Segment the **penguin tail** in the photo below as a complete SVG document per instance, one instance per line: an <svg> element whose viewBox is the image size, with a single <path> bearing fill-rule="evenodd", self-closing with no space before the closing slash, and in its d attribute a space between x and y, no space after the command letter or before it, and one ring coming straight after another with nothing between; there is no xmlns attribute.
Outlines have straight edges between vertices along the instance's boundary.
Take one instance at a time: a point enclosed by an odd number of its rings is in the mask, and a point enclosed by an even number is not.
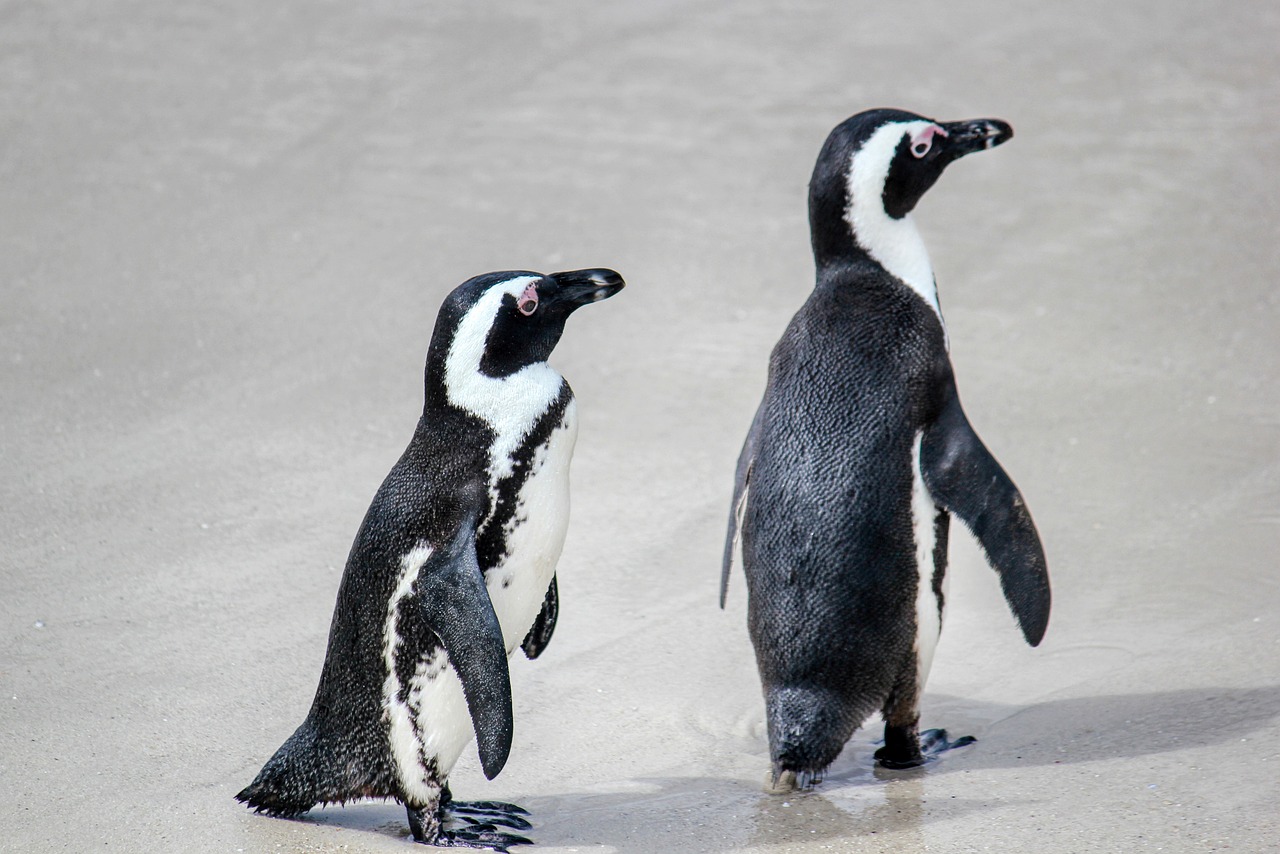
<svg viewBox="0 0 1280 854"><path fill-rule="evenodd" d="M309 719L301 725L267 762L253 781L234 797L257 812L280 817L292 817L304 813L323 800L329 800L322 791L323 775L317 747L317 735Z"/></svg>
<svg viewBox="0 0 1280 854"><path fill-rule="evenodd" d="M794 686L772 686L766 693L766 706L774 788L787 776L795 779L786 788L804 788L821 780L825 770L838 756L862 719L842 698L834 692L815 686Z"/></svg>

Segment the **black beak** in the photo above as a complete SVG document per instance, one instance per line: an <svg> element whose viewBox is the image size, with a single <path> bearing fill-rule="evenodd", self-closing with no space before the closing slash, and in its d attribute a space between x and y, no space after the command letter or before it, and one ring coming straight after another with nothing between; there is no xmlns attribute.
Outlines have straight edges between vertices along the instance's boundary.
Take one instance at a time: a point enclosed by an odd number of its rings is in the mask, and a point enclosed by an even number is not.
<svg viewBox="0 0 1280 854"><path fill-rule="evenodd" d="M974 152L989 149L1002 144L1013 137L1013 129L1008 123L997 119L974 119L940 124L949 133L946 142L946 150L953 160Z"/></svg>
<svg viewBox="0 0 1280 854"><path fill-rule="evenodd" d="M621 276L615 271L605 268L596 268L548 274L547 278L556 282L557 286L553 299L574 308L609 298L623 288L625 284Z"/></svg>

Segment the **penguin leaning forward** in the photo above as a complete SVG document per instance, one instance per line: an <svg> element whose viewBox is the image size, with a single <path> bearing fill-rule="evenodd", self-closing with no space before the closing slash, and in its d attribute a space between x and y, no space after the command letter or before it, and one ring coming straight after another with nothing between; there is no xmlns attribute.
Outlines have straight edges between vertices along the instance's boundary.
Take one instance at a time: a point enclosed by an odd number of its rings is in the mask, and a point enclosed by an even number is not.
<svg viewBox="0 0 1280 854"><path fill-rule="evenodd" d="M1034 523L1017 488L969 425L957 394L932 266L910 211L952 161L1008 141L1012 127L993 118L943 123L897 109L856 114L832 130L817 160L810 185L809 211L817 284L771 353L767 387L739 457L724 556L720 601L723 608L731 564L740 544L748 588L748 623L764 691L772 769L768 790L783 792L816 784L857 728L874 712L885 718L884 744L875 757L884 768L913 768L935 752L973 740L949 742L941 729L918 734L919 704L943 620L950 515L957 515L979 541L1029 645L1041 642L1050 613L1050 590L1045 557Z"/></svg>
<svg viewBox="0 0 1280 854"><path fill-rule="evenodd" d="M338 594L322 676L308 717L236 799L271 816L295 816L321 804L364 798L394 798L404 804L414 840L442 846L498 849L530 841L503 828L529 829L524 810L510 804L452 802L447 776L474 733L484 774L491 780L503 769L512 743L513 713L507 658L519 644L530 659L542 653L554 630L559 605L555 573L568 522L568 472L577 429L575 397L563 377L546 363L572 311L620 291L624 280L611 269L590 269L544 275L528 272L489 273L466 281L445 298L426 358L424 410L412 440L377 492L353 543Z"/></svg>

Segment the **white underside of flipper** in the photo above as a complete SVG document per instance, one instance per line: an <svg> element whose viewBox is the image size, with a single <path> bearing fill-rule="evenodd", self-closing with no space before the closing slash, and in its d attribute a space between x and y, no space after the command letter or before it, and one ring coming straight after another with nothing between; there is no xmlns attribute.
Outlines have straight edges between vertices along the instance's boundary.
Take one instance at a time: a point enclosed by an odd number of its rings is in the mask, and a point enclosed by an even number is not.
<svg viewBox="0 0 1280 854"><path fill-rule="evenodd" d="M930 671L942 623L942 605L933 588L933 577L936 571L935 550L937 542L936 517L940 511L928 491L920 466L923 431L916 435L912 450L912 471L913 481L911 507L915 544L915 558L918 575L916 597L916 620L917 690L921 695ZM947 579L945 573L942 580L943 602L946 596Z"/></svg>
<svg viewBox="0 0 1280 854"><path fill-rule="evenodd" d="M541 610L565 540L569 517L569 476L571 459L577 436L577 401L570 399L560 423L534 455L528 476L517 498L514 517L508 521L505 536L507 556L487 573L486 582L490 597L502 628L508 655L522 642Z"/></svg>
<svg viewBox="0 0 1280 854"><path fill-rule="evenodd" d="M402 686L396 668L396 658L403 639L399 630L399 611L401 602L410 595L423 566L433 553L433 549L425 542L401 558L399 579L387 606L387 614L384 626L384 665L386 674L383 687L383 709L388 722L390 751L401 786L406 796L421 804L432 803L441 789L430 780L424 763L425 747L418 723L422 706L421 692L417 684L423 675L423 661L413 679L407 700L401 700Z"/></svg>

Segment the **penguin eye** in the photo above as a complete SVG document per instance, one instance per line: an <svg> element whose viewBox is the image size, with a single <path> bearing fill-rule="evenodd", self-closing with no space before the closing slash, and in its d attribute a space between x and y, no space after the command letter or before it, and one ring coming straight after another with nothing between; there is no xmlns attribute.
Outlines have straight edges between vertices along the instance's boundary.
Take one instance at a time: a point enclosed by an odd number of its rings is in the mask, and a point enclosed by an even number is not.
<svg viewBox="0 0 1280 854"><path fill-rule="evenodd" d="M519 312L525 316L531 316L537 309L539 300L536 288L531 283L524 291L517 300L516 304Z"/></svg>
<svg viewBox="0 0 1280 854"><path fill-rule="evenodd" d="M920 130L911 136L910 152L917 159L923 158L931 152L934 138L939 137L946 138L949 134L944 128L936 124L932 124Z"/></svg>

